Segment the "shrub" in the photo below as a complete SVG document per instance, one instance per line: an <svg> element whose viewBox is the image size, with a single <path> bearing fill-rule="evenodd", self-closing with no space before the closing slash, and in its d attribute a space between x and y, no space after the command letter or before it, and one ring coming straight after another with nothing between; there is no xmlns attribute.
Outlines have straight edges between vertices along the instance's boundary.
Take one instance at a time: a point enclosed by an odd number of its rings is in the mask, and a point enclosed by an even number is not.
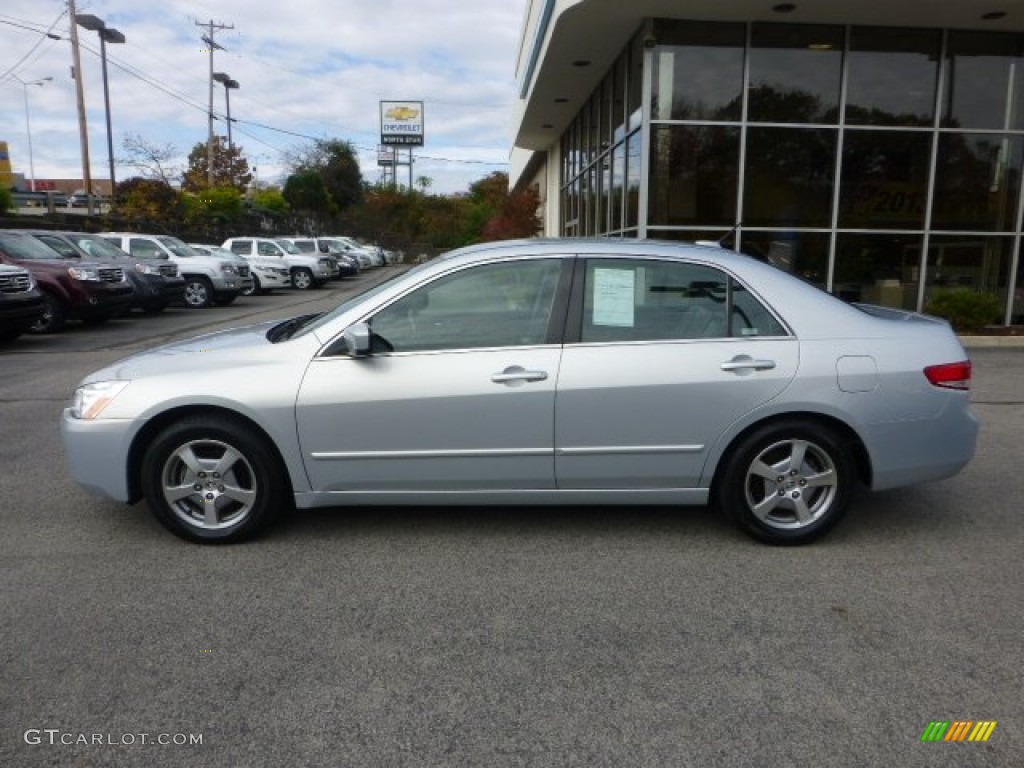
<svg viewBox="0 0 1024 768"><path fill-rule="evenodd" d="M960 288L940 291L934 293L925 308L926 313L947 319L958 333L971 333L979 331L987 325L997 323L1000 319L1002 307L998 298L991 294L978 292L967 288Z"/></svg>
<svg viewBox="0 0 1024 768"><path fill-rule="evenodd" d="M0 187L0 213L3 213L14 208L13 196L8 189Z"/></svg>

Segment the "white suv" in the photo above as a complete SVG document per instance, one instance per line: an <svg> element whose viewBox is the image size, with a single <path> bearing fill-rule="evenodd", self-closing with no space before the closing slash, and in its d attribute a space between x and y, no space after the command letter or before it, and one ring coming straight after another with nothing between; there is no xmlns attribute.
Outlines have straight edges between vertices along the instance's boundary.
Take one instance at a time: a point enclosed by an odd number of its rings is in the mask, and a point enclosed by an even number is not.
<svg viewBox="0 0 1024 768"><path fill-rule="evenodd" d="M176 263L186 282L184 300L186 305L193 308L207 307L213 304L226 305L231 303L244 291L253 287L251 271L247 264L199 253L177 238L169 236L119 232L102 232L100 236L125 251L139 258L168 258Z"/></svg>
<svg viewBox="0 0 1024 768"><path fill-rule="evenodd" d="M289 270L293 287L305 290L320 286L332 278L337 270L336 262L325 254L304 254L293 245L272 238L256 237L239 237L226 239L221 246L245 258L263 257L279 259Z"/></svg>
<svg viewBox="0 0 1024 768"><path fill-rule="evenodd" d="M246 296L264 293L268 293L275 288L285 288L291 286L291 278L288 269L276 259L252 257L247 259L220 246L194 243L189 243L190 247L205 254L227 258L247 264L252 274L252 286L248 289L243 289L242 294Z"/></svg>

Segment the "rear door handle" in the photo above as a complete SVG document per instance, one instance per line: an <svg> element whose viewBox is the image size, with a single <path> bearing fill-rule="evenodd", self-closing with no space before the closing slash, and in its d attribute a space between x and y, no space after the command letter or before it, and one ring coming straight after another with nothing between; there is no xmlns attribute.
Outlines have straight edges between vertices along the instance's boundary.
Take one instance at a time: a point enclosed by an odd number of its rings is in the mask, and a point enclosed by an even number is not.
<svg viewBox="0 0 1024 768"><path fill-rule="evenodd" d="M753 370L770 370L776 367L775 361L771 360L757 360L745 355L741 355L721 364L721 370L728 372L734 371Z"/></svg>
<svg viewBox="0 0 1024 768"><path fill-rule="evenodd" d="M515 383L542 381L548 379L548 374L546 371L532 370L527 370L520 366L511 366L498 373L492 374L491 381L495 383L517 384Z"/></svg>

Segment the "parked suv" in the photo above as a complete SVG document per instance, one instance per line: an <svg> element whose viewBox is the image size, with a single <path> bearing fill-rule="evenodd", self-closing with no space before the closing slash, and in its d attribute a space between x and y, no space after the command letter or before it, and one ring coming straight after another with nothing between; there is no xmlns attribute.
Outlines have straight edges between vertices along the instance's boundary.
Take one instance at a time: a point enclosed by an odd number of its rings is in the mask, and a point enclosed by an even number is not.
<svg viewBox="0 0 1024 768"><path fill-rule="evenodd" d="M252 285L250 289L243 290L242 294L247 296L270 292L273 288L285 288L291 286L291 278L288 268L281 263L279 259L269 258L251 257L247 259L220 246L194 243L189 243L190 247L207 255L224 257L243 262L248 265L252 276Z"/></svg>
<svg viewBox="0 0 1024 768"><path fill-rule="evenodd" d="M178 264L180 272L185 279L185 305L194 308L203 308L214 304L227 305L233 302L247 286L251 285L251 274L248 266L216 257L207 256L196 252L179 239L171 236L130 233L105 232L99 234L105 239L134 256L145 258L161 254Z"/></svg>
<svg viewBox="0 0 1024 768"><path fill-rule="evenodd" d="M25 331L42 318L46 308L42 295L36 287L35 281L27 269L0 263L0 342L11 341Z"/></svg>
<svg viewBox="0 0 1024 768"><path fill-rule="evenodd" d="M146 313L159 313L169 305L183 300L185 289L185 280L180 276L177 264L167 259L142 259L134 258L100 236L86 233L37 230L25 230L66 258L91 259L100 260L122 266L135 291L135 307Z"/></svg>
<svg viewBox="0 0 1024 768"><path fill-rule="evenodd" d="M308 255L323 254L329 255L337 263L337 274L333 277L337 279L355 275L359 272L360 266L358 260L342 252L341 248L334 248L326 238L306 237L281 237L275 239L279 242L289 243L303 253Z"/></svg>
<svg viewBox="0 0 1024 768"><path fill-rule="evenodd" d="M71 317L86 322L101 322L130 310L135 294L125 275L123 268L112 263L62 258L59 254L30 235L15 231L0 231L0 262L24 267L31 272L43 296L46 309L43 316L32 327L33 331L44 333L60 330Z"/></svg>
<svg viewBox="0 0 1024 768"><path fill-rule="evenodd" d="M326 254L304 254L293 245L272 238L250 237L228 238L221 246L245 258L258 257L278 258L289 270L293 287L305 290L320 286L332 278L336 273L336 262Z"/></svg>

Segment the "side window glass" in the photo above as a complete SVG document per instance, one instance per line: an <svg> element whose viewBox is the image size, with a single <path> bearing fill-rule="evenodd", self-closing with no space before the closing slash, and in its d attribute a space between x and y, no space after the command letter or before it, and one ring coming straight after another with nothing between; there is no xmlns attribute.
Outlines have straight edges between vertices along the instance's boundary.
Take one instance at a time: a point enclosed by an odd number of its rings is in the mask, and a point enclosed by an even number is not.
<svg viewBox="0 0 1024 768"><path fill-rule="evenodd" d="M439 279L394 302L369 320L375 343L381 351L403 352L536 345L545 343L562 263L556 259L544 259L473 267Z"/></svg>
<svg viewBox="0 0 1024 768"><path fill-rule="evenodd" d="M231 244L231 251L236 254L243 255L247 254L251 252L251 246L249 241L233 241Z"/></svg>
<svg viewBox="0 0 1024 768"><path fill-rule="evenodd" d="M728 276L713 268L697 265L658 261L626 260L590 260L587 265L581 342L605 342L719 338L728 336Z"/></svg>
<svg viewBox="0 0 1024 768"><path fill-rule="evenodd" d="M743 286L732 280L732 294L731 327L733 336L782 336L787 335L786 330L766 308Z"/></svg>
<svg viewBox="0 0 1024 768"><path fill-rule="evenodd" d="M257 251L259 255L266 256L277 256L278 254L277 249L272 244L261 242L257 244Z"/></svg>
<svg viewBox="0 0 1024 768"><path fill-rule="evenodd" d="M58 252L63 258L78 258L79 255L74 248L58 238L40 237L39 239L49 247Z"/></svg>

